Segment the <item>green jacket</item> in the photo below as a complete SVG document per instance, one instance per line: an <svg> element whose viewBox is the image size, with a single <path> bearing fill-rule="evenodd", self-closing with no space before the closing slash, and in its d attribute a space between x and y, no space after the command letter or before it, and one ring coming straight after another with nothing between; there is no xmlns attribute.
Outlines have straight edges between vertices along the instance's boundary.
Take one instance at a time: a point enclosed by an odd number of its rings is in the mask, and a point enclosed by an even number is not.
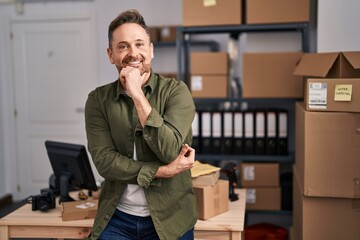
<svg viewBox="0 0 360 240"><path fill-rule="evenodd" d="M191 95L187 87L183 82L165 78L160 75L152 73L148 83L143 90L152 107L152 109L144 128L141 127L132 99L127 95L118 80L114 82L97 88L89 94L85 108L85 117L88 148L98 172L105 180L100 194L98 211L94 224L91 239L97 239L111 218L128 183L137 184L143 187L150 211L151 216L160 239L167 239L172 240L177 239L195 225L197 217L196 201L192 186L190 171L184 172L171 178L163 179L153 179L159 166L170 162L176 158L183 143L191 143L192 137L191 126L195 113L195 106ZM138 161L133 161L134 142L136 147Z"/></svg>

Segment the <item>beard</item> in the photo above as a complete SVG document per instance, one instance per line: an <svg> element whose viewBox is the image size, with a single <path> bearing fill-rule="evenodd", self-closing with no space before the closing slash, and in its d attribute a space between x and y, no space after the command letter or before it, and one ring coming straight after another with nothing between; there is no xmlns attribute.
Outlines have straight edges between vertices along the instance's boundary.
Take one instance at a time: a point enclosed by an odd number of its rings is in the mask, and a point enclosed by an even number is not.
<svg viewBox="0 0 360 240"><path fill-rule="evenodd" d="M151 69L151 65L150 63L146 64L144 62L144 57L140 56L139 57L135 57L128 55L122 61L120 66L116 65L117 68L119 73L121 72L121 70L127 66L131 66L130 65L129 63L135 61L140 61L142 64L143 65L139 68L141 76L145 73L149 73Z"/></svg>

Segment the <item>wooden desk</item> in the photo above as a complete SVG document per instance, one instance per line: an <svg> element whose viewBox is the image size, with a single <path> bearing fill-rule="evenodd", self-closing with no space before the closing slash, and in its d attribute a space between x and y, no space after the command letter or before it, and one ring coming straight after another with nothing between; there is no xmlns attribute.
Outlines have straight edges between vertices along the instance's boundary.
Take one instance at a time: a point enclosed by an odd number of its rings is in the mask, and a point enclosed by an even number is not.
<svg viewBox="0 0 360 240"><path fill-rule="evenodd" d="M90 232L93 224L93 219L70 221L62 221L60 207L59 205L54 209L49 210L48 212L32 211L30 204L27 204L9 214L0 220L0 239L5 240L11 238L59 238L82 239L86 238ZM214 217L206 221L198 220L195 226L195 239L199 240L206 239L223 240L221 239L240 240L244 226L245 208L245 198L246 194L244 189L236 189L236 191L239 195L239 200L234 202L230 202L229 207L229 211Z"/></svg>

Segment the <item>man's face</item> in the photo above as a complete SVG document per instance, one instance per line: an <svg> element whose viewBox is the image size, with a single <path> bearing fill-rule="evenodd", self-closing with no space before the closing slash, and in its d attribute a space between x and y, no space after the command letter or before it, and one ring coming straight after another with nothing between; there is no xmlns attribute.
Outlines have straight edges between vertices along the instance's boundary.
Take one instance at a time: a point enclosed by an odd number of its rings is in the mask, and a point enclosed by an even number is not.
<svg viewBox="0 0 360 240"><path fill-rule="evenodd" d="M110 62L115 65L120 73L121 69L127 66L138 68L140 69L141 74L150 72L151 62L153 58L153 45L150 41L149 37L144 28L139 25L135 23L127 23L118 27L113 33L113 39L111 44L111 48L108 48L107 50Z"/></svg>

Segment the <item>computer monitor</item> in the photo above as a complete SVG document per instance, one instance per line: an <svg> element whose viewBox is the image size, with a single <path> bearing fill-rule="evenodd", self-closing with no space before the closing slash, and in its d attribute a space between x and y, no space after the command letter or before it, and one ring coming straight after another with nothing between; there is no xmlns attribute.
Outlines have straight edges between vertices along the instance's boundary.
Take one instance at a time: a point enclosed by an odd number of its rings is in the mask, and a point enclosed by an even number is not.
<svg viewBox="0 0 360 240"><path fill-rule="evenodd" d="M70 190L82 189L86 189L90 191L96 191L97 187L90 163L85 146L77 144L53 141L46 140L45 144L48 155L55 177L55 188L60 191L60 202L74 201L69 195Z"/></svg>

